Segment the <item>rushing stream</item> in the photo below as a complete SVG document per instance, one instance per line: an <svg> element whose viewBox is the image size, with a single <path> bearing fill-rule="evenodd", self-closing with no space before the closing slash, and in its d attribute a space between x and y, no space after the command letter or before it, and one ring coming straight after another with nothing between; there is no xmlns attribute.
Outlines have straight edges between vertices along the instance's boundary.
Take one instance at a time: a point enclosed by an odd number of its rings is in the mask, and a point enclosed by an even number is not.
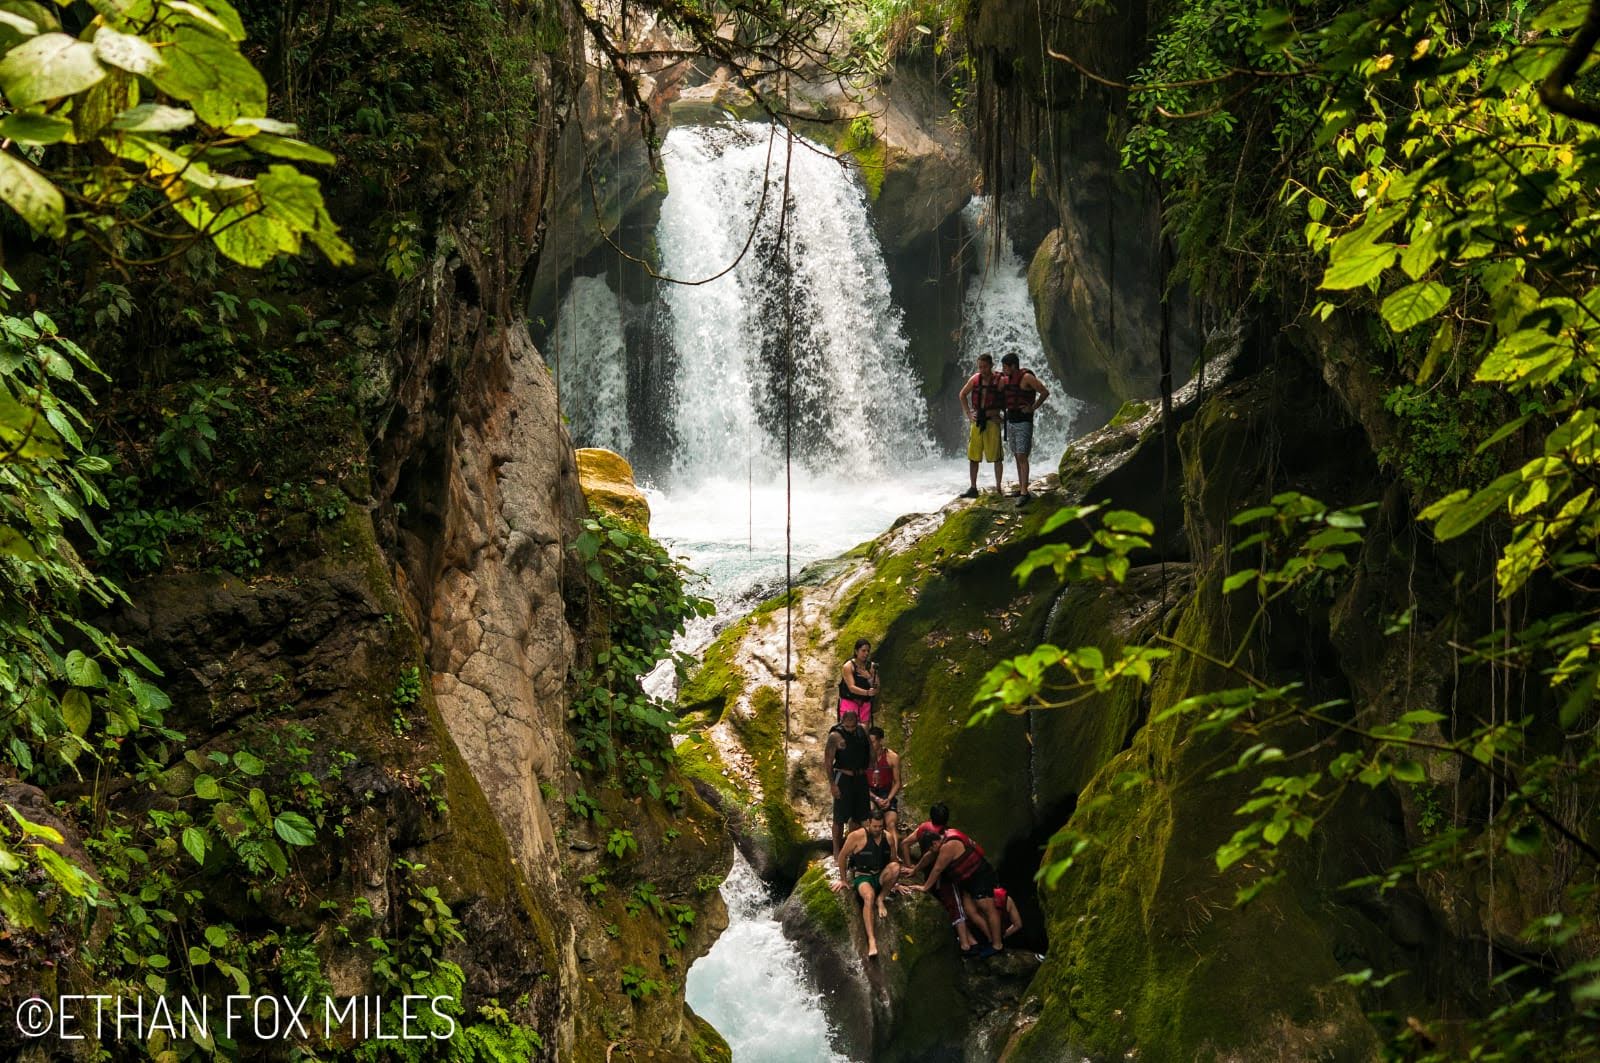
<svg viewBox="0 0 1600 1063"><path fill-rule="evenodd" d="M679 648L698 652L721 627L784 587L786 515L792 519L792 571L873 538L903 514L938 509L966 486L965 460L939 456L918 395L920 390L863 189L850 170L800 140L793 151L788 242L776 239L784 142L774 143L768 170L768 127L744 122L672 129L662 149L668 187L655 235L663 273L688 280L727 272L708 284L661 287L652 343L666 353L658 395L671 396L664 410L634 410L627 401L629 365L623 307L602 276L575 278L554 325L568 359L561 397L577 444L619 449L644 475L653 533L702 576L718 612L686 634ZM688 971L686 999L728 1039L736 1063L836 1060L826 1020L795 947L782 933L765 887L740 857L722 887L731 922L709 953ZM980 200L964 214L980 259L963 308L963 356L1015 351L1054 393L1035 445L1035 476L1052 469L1067 439L1076 405L1050 374L1034 323L1023 264L1008 244L997 241ZM783 458L786 363L792 355L793 478L786 482ZM664 420L667 446L643 442L644 424ZM651 679L653 692L671 693L665 670ZM762 208L763 173L772 181Z"/></svg>
<svg viewBox="0 0 1600 1063"><path fill-rule="evenodd" d="M829 1043L829 1027L822 1015L817 991L810 986L800 959L775 918L775 904L765 886L742 856L738 856L721 890L729 912L729 924L709 954L694 964L687 975L686 996L696 1013L716 1027L727 1040L737 1063L844 1063Z"/></svg>

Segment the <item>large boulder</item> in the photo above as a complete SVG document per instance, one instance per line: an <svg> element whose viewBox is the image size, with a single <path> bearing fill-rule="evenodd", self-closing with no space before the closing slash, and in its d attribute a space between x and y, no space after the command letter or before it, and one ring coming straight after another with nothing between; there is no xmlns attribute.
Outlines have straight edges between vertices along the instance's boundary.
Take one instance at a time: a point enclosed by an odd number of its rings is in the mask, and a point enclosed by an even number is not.
<svg viewBox="0 0 1600 1063"><path fill-rule="evenodd" d="M632 467L626 459L612 451L600 448L581 448L576 451L579 481L585 499L594 508L637 525L642 530L648 530L650 515L648 500L634 482Z"/></svg>

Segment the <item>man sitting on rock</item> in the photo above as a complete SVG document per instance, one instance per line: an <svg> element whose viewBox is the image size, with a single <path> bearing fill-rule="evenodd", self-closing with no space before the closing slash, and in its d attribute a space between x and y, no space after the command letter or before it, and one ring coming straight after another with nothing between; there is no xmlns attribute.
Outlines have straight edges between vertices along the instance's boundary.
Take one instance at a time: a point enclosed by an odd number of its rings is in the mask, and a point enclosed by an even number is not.
<svg viewBox="0 0 1600 1063"><path fill-rule="evenodd" d="M937 893L944 879L961 894L972 899L975 913L989 942L976 953L980 959L995 955L1004 949L1000 915L992 898L998 883L997 875L977 843L962 832L948 827L949 809L944 803L937 803L929 809L930 820L918 826L915 839L921 846L921 857L911 875L928 874L919 891ZM970 934L962 934L963 928L959 923L957 929L965 951Z"/></svg>
<svg viewBox="0 0 1600 1063"><path fill-rule="evenodd" d="M845 840L838 858L840 878L830 884L835 893L844 890L848 882L860 900L868 945L867 958L875 958L878 953L875 935L876 919L888 917L883 898L895 887L901 868L894 859L882 812L874 809L869 815L864 827L852 831Z"/></svg>
<svg viewBox="0 0 1600 1063"><path fill-rule="evenodd" d="M824 753L824 766L833 800L832 813L833 856L838 859L847 822L853 828L866 822L870 806L866 774L870 752L868 737L854 710L846 709L841 712L838 723L829 730Z"/></svg>

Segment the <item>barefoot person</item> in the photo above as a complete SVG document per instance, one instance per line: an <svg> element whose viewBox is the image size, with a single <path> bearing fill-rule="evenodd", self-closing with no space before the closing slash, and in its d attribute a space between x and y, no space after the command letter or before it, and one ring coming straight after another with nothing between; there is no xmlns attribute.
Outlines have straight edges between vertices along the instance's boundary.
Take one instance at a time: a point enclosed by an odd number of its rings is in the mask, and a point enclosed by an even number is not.
<svg viewBox="0 0 1600 1063"><path fill-rule="evenodd" d="M870 727L872 710L879 691L879 683L876 662L870 661L871 644L869 640L862 638L856 641L852 657L844 664L838 688L840 713L853 708L857 713L858 721L862 727Z"/></svg>
<svg viewBox="0 0 1600 1063"><path fill-rule="evenodd" d="M1005 432L1009 450L1014 455L1020 488L1018 507L1026 505L1031 499L1029 473L1029 460L1031 453L1034 414L1049 396L1049 391L1031 370L1020 366L1020 360L1017 354L1009 352L1002 357L1003 370L999 377L1005 421Z"/></svg>
<svg viewBox="0 0 1600 1063"><path fill-rule="evenodd" d="M834 857L838 859L847 823L853 829L866 821L870 808L866 777L870 747L866 732L860 725L856 711L847 709L841 713L839 722L830 729L825 746L824 766L832 798L832 836Z"/></svg>
<svg viewBox="0 0 1600 1063"><path fill-rule="evenodd" d="M977 481L980 464L984 461L993 462L997 494L1002 488L1002 465L1000 420L1003 402L1000 376L994 372L992 356L986 353L977 357L977 370L961 389L958 397L964 414L971 424L968 447L970 487L962 497L975 498L979 495Z"/></svg>
<svg viewBox="0 0 1600 1063"><path fill-rule="evenodd" d="M912 874L928 873L919 889L924 892L936 892L945 878L962 894L972 898L973 906L967 911L982 923L983 932L990 942L978 951L977 957L989 957L1004 950L999 914L994 905L993 894L998 884L996 873L977 843L963 833L948 826L948 807L941 802L929 809L930 820L919 826L916 835L922 846L922 856Z"/></svg>
<svg viewBox="0 0 1600 1063"><path fill-rule="evenodd" d="M860 900L868 945L867 958L875 958L878 952L875 935L877 919L888 917L883 898L893 889L900 874L900 865L894 858L881 812L873 811L869 816L864 827L850 832L838 856L839 879L830 885L835 892L844 890L847 886L855 892Z"/></svg>
<svg viewBox="0 0 1600 1063"><path fill-rule="evenodd" d="M883 815L887 834L890 840L892 854L897 861L905 863L898 831L898 796L902 786L899 754L887 748L884 732L880 727L872 727L868 730L870 754L866 776L872 811Z"/></svg>

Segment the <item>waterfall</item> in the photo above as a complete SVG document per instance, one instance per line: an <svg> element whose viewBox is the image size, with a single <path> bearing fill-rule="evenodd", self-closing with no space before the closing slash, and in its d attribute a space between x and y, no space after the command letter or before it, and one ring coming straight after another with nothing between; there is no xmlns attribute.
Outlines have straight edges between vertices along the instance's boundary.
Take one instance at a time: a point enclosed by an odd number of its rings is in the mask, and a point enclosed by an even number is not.
<svg viewBox="0 0 1600 1063"><path fill-rule="evenodd" d="M571 433L577 445L603 447L625 455L632 451L633 439L628 413L627 366L622 311L618 299L603 276L576 276L559 308L549 342L551 362L560 366L561 404L570 421Z"/></svg>
<svg viewBox="0 0 1600 1063"><path fill-rule="evenodd" d="M735 1063L844 1063L844 1059L829 1046L829 1025L822 1012L819 996L809 985L792 943L784 936L765 887L742 856L738 856L720 891L729 910L729 925L707 954L690 967L686 981L686 1000L699 1016L711 1023L729 1043Z"/></svg>
<svg viewBox="0 0 1600 1063"><path fill-rule="evenodd" d="M677 480L695 482L727 472L731 460L770 474L783 460L785 360L793 352L792 401L796 461L813 469L897 466L932 452L907 347L862 188L845 166L815 145L797 136L791 156L787 247L778 238L785 158L785 139L763 124L741 122L673 129L664 140L663 157L668 189L656 231L663 272L678 279L700 279L739 261L726 275L703 285L666 285L663 292L674 350L672 423L678 440L673 471ZM739 258L753 224L757 230L748 252ZM767 200L757 221L765 179Z"/></svg>
<svg viewBox="0 0 1600 1063"><path fill-rule="evenodd" d="M1042 344L1027 283L1026 267L999 223L999 212L992 209L988 197L974 197L963 210L963 220L975 243L979 275L968 289L964 308L963 361L969 367L980 352L992 354L997 371L1005 353L1017 353L1023 367L1031 369L1051 394L1049 399L1036 416L1030 474L1037 477L1053 470L1072 435L1072 429L1084 405L1069 395L1052 370Z"/></svg>

